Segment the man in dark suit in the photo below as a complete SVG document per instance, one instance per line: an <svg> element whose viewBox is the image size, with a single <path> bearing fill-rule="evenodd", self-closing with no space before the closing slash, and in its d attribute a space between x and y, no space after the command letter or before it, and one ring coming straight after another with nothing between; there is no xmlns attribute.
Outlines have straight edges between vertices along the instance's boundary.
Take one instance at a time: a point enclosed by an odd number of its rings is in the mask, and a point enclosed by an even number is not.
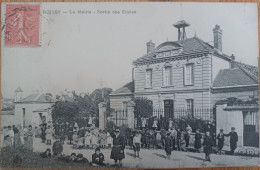
<svg viewBox="0 0 260 170"><path fill-rule="evenodd" d="M227 134L224 134L224 136L230 137L230 149L231 155L234 155L234 152L237 147L238 136L236 131L235 133L235 128L233 127L232 126L231 130L232 131Z"/></svg>

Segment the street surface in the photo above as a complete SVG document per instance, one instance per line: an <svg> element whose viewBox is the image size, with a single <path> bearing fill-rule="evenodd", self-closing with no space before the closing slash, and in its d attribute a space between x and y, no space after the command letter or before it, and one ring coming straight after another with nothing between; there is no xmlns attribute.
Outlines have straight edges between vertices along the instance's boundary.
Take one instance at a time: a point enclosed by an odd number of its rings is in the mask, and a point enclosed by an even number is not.
<svg viewBox="0 0 260 170"><path fill-rule="evenodd" d="M141 149L140 158L134 158L134 151L127 148L125 151L125 157L126 157L123 161L123 166L129 168L180 168L203 167L216 167L237 166L235 167L242 166L259 166L259 157L242 156L238 156L222 155L211 154L211 158L212 162L208 162L204 161L204 153L183 152L177 151L173 151L171 160L164 159L166 158L165 151L160 149L156 150ZM94 152L94 149L86 150L88 149L73 149L71 145L67 144L66 140L63 146L63 152L65 155L69 155L74 152L75 154L81 153L91 162L91 156ZM38 138L34 138L34 152L44 152L48 147L52 149L52 145L46 145L45 143L41 143L41 140ZM101 149L101 152L104 154L106 163L110 164L114 164L114 161L110 159L110 155L111 149ZM51 141L54 142L55 140Z"/></svg>

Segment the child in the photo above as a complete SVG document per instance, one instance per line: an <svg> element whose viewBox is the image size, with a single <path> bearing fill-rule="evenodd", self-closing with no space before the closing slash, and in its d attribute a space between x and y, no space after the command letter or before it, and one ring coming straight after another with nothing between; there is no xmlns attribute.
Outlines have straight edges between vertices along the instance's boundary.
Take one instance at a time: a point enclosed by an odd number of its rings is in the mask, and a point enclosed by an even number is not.
<svg viewBox="0 0 260 170"><path fill-rule="evenodd" d="M217 153L220 154L222 154L222 150L224 145L224 139L225 141L224 136L223 129L220 129L220 133L217 135L218 145L218 149Z"/></svg>
<svg viewBox="0 0 260 170"><path fill-rule="evenodd" d="M91 134L89 130L87 130L85 134L85 145L88 150L89 148L89 147L91 144Z"/></svg>
<svg viewBox="0 0 260 170"><path fill-rule="evenodd" d="M96 153L92 154L92 165L95 166L105 166L104 159L104 155L100 152L100 148L96 148L95 151L95 152Z"/></svg>
<svg viewBox="0 0 260 170"><path fill-rule="evenodd" d="M3 143L3 147L8 146L9 140L9 132L7 126L4 126L3 133L4 139Z"/></svg>
<svg viewBox="0 0 260 170"><path fill-rule="evenodd" d="M73 153L68 157L67 162L76 162L77 158L76 154L74 153Z"/></svg>
<svg viewBox="0 0 260 170"><path fill-rule="evenodd" d="M46 130L45 132L46 134L46 143L47 145L51 145L52 136L53 132L50 126L51 125L49 125Z"/></svg>
<svg viewBox="0 0 260 170"><path fill-rule="evenodd" d="M139 159L139 155L141 144L141 138L138 132L135 132L135 135L133 139L133 147L134 153L135 157L134 155L135 159L137 156Z"/></svg>
<svg viewBox="0 0 260 170"><path fill-rule="evenodd" d="M100 144L101 148L105 148L106 144L106 135L104 131L100 131L99 138L100 136Z"/></svg>
<svg viewBox="0 0 260 170"><path fill-rule="evenodd" d="M94 131L92 133L92 147L93 149L97 148L98 142L98 138Z"/></svg>
<svg viewBox="0 0 260 170"><path fill-rule="evenodd" d="M200 132L200 129L197 129L196 131L195 138L195 142L194 147L199 154L200 151L199 150L201 147L201 142L202 136Z"/></svg>
<svg viewBox="0 0 260 170"><path fill-rule="evenodd" d="M172 147L173 142L172 141L172 137L170 136L171 134L172 133L168 132L165 138L165 149L167 157L166 158L170 160L171 158L171 154L173 146Z"/></svg>
<svg viewBox="0 0 260 170"><path fill-rule="evenodd" d="M210 161L211 162L210 156L212 149L212 145L213 147L214 142L210 135L210 131L209 133L207 130L206 135L204 139L203 146L204 147L205 159L206 161Z"/></svg>
<svg viewBox="0 0 260 170"><path fill-rule="evenodd" d="M108 148L111 148L113 143L113 140L109 132L107 132L107 144Z"/></svg>
<svg viewBox="0 0 260 170"><path fill-rule="evenodd" d="M144 133L144 144L145 146L144 147L148 149L150 149L150 137L151 137L149 132L147 128Z"/></svg>
<svg viewBox="0 0 260 170"><path fill-rule="evenodd" d="M73 137L73 148L77 148L78 142L78 138L77 131L74 131L73 134L72 139Z"/></svg>
<svg viewBox="0 0 260 170"><path fill-rule="evenodd" d="M177 144L177 150L180 151L181 151L181 134L182 136L180 128L177 128L177 136L176 140Z"/></svg>
<svg viewBox="0 0 260 170"><path fill-rule="evenodd" d="M63 144L58 138L53 144L53 149L52 147L53 155L54 156L60 156L62 154L63 150Z"/></svg>
<svg viewBox="0 0 260 170"><path fill-rule="evenodd" d="M83 134L79 133L78 136L78 141L77 148L79 149L83 148L84 144L84 138Z"/></svg>
<svg viewBox="0 0 260 170"><path fill-rule="evenodd" d="M14 140L14 132L11 126L8 126L9 140L8 144L9 142L9 146L13 146Z"/></svg>
<svg viewBox="0 0 260 170"><path fill-rule="evenodd" d="M45 152L44 152L39 155L43 158L50 158L51 156L51 149L47 148Z"/></svg>
<svg viewBox="0 0 260 170"><path fill-rule="evenodd" d="M75 161L75 162L80 163L88 163L88 161L84 156L83 158L83 154L79 153L77 156L76 160Z"/></svg>

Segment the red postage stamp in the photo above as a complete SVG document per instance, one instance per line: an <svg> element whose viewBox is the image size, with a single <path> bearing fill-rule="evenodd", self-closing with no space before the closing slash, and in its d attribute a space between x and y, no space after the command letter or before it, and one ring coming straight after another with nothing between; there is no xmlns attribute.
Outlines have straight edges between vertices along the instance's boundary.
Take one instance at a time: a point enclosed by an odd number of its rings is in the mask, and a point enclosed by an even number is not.
<svg viewBox="0 0 260 170"><path fill-rule="evenodd" d="M40 30L40 4L6 4L6 8L5 27L5 45L8 46L20 46L35 47L40 45L40 36L39 38Z"/></svg>

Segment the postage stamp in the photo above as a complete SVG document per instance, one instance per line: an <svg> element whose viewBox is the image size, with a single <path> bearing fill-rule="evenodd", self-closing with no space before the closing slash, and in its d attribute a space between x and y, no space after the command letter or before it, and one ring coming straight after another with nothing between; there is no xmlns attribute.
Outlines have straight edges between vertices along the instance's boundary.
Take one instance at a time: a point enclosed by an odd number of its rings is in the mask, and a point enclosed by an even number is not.
<svg viewBox="0 0 260 170"><path fill-rule="evenodd" d="M6 4L6 8L5 27L5 46L20 46L35 47L40 45L39 35L40 29L40 4Z"/></svg>

